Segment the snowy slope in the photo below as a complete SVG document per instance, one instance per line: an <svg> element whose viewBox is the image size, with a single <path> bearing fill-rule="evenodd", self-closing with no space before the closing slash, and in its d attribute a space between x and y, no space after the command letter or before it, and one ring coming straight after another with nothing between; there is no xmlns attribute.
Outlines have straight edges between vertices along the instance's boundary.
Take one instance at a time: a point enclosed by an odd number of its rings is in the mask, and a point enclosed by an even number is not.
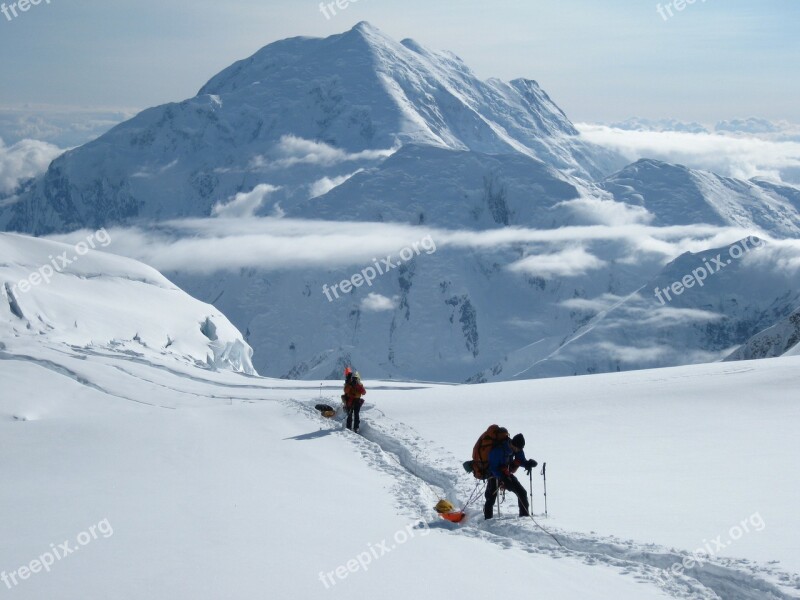
<svg viewBox="0 0 800 600"><path fill-rule="evenodd" d="M53 565L51 572L35 574L11 587L14 597L31 600L47 597L135 599L243 600L268 595L308 598L374 598L377 593L390 600L415 596L488 593L497 583L487 572L500 574L509 589L535 589L551 598L611 597L636 600L667 597L653 584L644 586L616 564L590 566L579 556L558 560L507 538L472 528L463 535L444 528L431 509L432 496L422 483L375 444L332 428L294 399L319 394L313 388L299 389L290 384L189 368L166 369L158 363L80 351L73 354L28 350L41 364L3 351L0 366L6 392L0 410L0 430L6 451L0 455L0 465L11 484L0 488L0 507L7 518L0 523L0 567L9 574L65 540L77 548L76 538L95 524L105 522L103 535ZM369 555L376 548L368 568L348 573L347 564ZM61 372L41 366L50 359L64 368ZM63 376L64 371L78 373L85 384ZM27 394L31 380L37 380L38 395ZM334 575L341 565L347 578Z"/></svg>
<svg viewBox="0 0 800 600"><path fill-rule="evenodd" d="M786 318L772 326L758 333L724 360L728 361L761 359L787 355L797 355L800 351L800 308Z"/></svg>
<svg viewBox="0 0 800 600"><path fill-rule="evenodd" d="M547 463L548 507L552 518L542 522L563 531L569 548L572 536L565 531L597 532L581 538L587 548L605 537L610 552L631 556L631 544L625 540L655 540L675 549L691 551L720 536L724 549L716 548L716 556L727 558L745 557L760 562L775 560L777 568L797 572L800 565L796 535L800 522L795 506L800 494L795 478L775 475L796 470L800 456L793 438L800 416L795 399L800 376L798 357L761 361L705 365L594 376L431 389L414 392L391 391L381 394L372 415L377 434L397 438L395 448L409 456L432 454L438 461L426 477L448 483L463 500L474 483L457 475L457 462L468 458L475 436L494 422L526 435L526 454ZM766 525L732 540L730 529L758 512ZM745 595L734 589L717 589L720 598L771 598L766 592ZM534 510L543 513L542 477L534 477ZM792 598L800 594L797 575L784 581L793 583ZM748 569L755 565L732 560L727 566ZM508 526L504 531L519 533L528 528ZM648 551L657 556L661 550L652 547Z"/></svg>
<svg viewBox="0 0 800 600"><path fill-rule="evenodd" d="M189 296L153 269L130 259L59 243L12 234L0 234L0 333L3 347L10 348L30 339L71 348L97 348L134 356L157 356L214 369L231 370L253 374L252 350L232 324L216 309ZM99 231L94 245L101 248L111 239Z"/></svg>
<svg viewBox="0 0 800 600"><path fill-rule="evenodd" d="M341 430L341 422L321 418L311 407L321 399L335 405L339 386L269 380L224 371L214 372L162 356L136 356L95 348L57 347L28 336L1 351L0 467L10 484L0 487L0 526L0 570L10 574L65 541L78 550L56 562L49 573L29 574L8 592L21 599L50 597L244 600L269 594L311 598L482 597L496 592L499 578L506 591L558 600L679 598L784 599L800 597L800 556L793 536L798 527L796 480L774 476L774 467L791 472L800 457L792 436L800 417L791 400L799 382L797 358L581 378L473 386L440 386L369 381L363 438ZM460 469L478 433L494 420L526 434L529 455L548 463L549 518L536 519L559 537L563 550L530 522L506 517L511 510L507 499L496 522L485 523L471 507L464 525L448 525L430 508L443 496L460 505L473 489L473 480ZM677 577L664 571L713 538L728 539L730 529L746 519L750 530L720 552ZM104 524L99 536L78 547L93 524ZM537 475L534 508L542 511L541 483Z"/></svg>

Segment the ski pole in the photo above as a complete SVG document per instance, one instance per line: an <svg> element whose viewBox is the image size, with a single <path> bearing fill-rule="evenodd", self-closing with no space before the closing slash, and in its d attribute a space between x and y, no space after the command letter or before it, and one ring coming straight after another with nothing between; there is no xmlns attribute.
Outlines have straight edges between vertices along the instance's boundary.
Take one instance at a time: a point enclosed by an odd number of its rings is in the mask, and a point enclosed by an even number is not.
<svg viewBox="0 0 800 600"><path fill-rule="evenodd" d="M546 519L548 516L547 499L546 476L546 462L545 462L541 471L541 473L543 477L544 483L544 488L543 486L544 491L545 511L545 515Z"/></svg>

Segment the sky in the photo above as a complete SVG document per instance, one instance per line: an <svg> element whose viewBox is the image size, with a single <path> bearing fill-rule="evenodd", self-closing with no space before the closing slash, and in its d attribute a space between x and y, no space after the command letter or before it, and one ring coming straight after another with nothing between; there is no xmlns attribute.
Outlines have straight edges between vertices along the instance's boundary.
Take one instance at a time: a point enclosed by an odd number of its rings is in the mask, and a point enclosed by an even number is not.
<svg viewBox="0 0 800 600"><path fill-rule="evenodd" d="M19 0L4 0L10 18L0 13L0 108L37 107L56 112L64 107L127 112L193 96L212 75L270 42L296 35L323 36L343 32L364 19L398 40L409 36L426 46L454 51L482 78L536 78L574 122L610 122L630 117L673 118L711 123L724 119L753 116L800 122L800 0L697 0L677 12L673 0L652 1L648 0L570 0L546 3L539 0L436 0L359 0L325 17L317 0L42 0L24 12L7 8Z"/></svg>

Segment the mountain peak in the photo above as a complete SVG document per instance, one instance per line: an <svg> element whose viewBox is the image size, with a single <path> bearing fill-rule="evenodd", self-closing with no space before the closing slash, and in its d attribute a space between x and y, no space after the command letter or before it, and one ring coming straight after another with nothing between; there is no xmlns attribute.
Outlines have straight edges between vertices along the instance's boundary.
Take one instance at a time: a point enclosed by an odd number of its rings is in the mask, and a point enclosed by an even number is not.
<svg viewBox="0 0 800 600"><path fill-rule="evenodd" d="M380 41L383 46L387 43L395 45L397 42L378 28L367 21L361 21L354 26L342 35L344 38L356 36L371 44Z"/></svg>
<svg viewBox="0 0 800 600"><path fill-rule="evenodd" d="M375 32L380 33L380 30L367 21L361 21L355 25L350 31L367 32Z"/></svg>

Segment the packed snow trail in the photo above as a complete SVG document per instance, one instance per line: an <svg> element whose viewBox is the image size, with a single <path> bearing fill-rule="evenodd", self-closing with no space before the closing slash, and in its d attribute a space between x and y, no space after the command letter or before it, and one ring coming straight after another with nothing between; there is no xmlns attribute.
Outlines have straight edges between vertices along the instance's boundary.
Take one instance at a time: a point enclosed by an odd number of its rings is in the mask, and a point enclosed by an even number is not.
<svg viewBox="0 0 800 600"><path fill-rule="evenodd" d="M659 587L673 597L695 600L717 599L728 600L790 600L800 598L800 576L743 561L707 557L703 565L680 569L683 574L677 576L669 572L672 567L693 556L689 553L660 548L655 543L644 546L631 540L606 539L596 536L559 530L555 532L564 547L560 548L547 533L534 528L534 524L524 518L497 518L484 523L481 511L472 508L466 524L456 525L434 519L428 526L450 530L457 535L465 535L504 547L523 548L526 552L549 555L553 558L578 558L588 565L603 564L618 568L621 573ZM404 508L421 518L430 520L437 490L456 504L469 496L476 481L470 477L469 484L458 459L442 448L435 448L405 424L393 422L371 404L364 404L360 435L353 434L352 440L370 464L398 478L397 492ZM304 402L295 401L303 413L334 430L341 429L341 420L326 419ZM512 494L504 509L515 515L516 508ZM335 399L324 398L329 404L336 406ZM481 494L476 505L481 506L484 498Z"/></svg>

